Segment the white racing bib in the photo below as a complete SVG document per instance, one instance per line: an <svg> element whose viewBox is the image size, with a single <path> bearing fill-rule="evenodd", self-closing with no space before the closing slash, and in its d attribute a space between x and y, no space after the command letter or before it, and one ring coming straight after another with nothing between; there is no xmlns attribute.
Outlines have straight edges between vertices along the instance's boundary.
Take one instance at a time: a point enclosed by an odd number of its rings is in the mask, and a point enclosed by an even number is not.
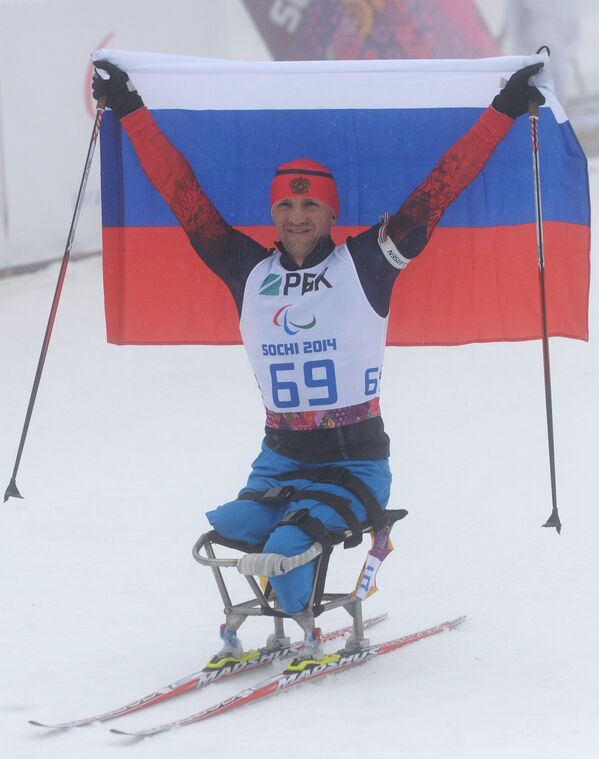
<svg viewBox="0 0 599 759"><path fill-rule="evenodd" d="M325 260L313 267L289 272L280 263L281 254L277 252L257 265L247 279L240 322L241 335L267 410L277 413L320 411L357 405L379 397L380 379L388 319L376 314L366 297L347 246L343 245L336 248Z"/></svg>

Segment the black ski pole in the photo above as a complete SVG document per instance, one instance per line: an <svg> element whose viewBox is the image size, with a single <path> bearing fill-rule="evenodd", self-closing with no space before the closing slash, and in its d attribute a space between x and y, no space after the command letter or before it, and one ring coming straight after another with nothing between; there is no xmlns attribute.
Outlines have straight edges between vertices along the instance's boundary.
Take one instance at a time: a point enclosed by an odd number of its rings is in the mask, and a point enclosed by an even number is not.
<svg viewBox="0 0 599 759"><path fill-rule="evenodd" d="M543 361L547 427L552 501L552 513L542 527L555 527L559 535L561 531L561 523L558 512L557 499L555 456L551 383L549 346L547 320L545 277L543 229L540 177L539 144L538 137L539 106L531 97L528 108L531 129L536 226L537 248L537 259L539 275L541 310Z"/></svg>
<svg viewBox="0 0 599 759"><path fill-rule="evenodd" d="M97 104L96 114L81 181L59 273L48 322L39 358L22 431L12 475L4 496L4 503L11 497L22 498L16 483L16 479L42 374L55 320L64 281L87 183L91 167L96 144L105 107L105 102L102 98Z"/></svg>

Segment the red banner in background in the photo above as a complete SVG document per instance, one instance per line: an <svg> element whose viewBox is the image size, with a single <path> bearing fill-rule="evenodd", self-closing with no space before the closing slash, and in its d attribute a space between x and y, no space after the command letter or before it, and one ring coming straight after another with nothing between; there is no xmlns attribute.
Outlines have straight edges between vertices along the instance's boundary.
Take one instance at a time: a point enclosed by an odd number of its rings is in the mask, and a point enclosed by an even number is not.
<svg viewBox="0 0 599 759"><path fill-rule="evenodd" d="M456 58L473 58L500 55L499 48L486 26L473 0L326 0L243 0L247 8L275 60L282 60Z"/></svg>

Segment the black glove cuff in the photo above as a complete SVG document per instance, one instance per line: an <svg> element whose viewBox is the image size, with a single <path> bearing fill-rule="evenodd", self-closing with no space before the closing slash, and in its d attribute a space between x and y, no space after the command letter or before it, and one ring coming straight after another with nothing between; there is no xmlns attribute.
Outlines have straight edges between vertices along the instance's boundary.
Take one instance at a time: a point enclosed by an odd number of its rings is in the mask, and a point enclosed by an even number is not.
<svg viewBox="0 0 599 759"><path fill-rule="evenodd" d="M508 98L505 97L502 90L498 95L496 95L491 104L494 109L499 112L515 120L520 114L515 112L516 109L514 108L512 103L509 102Z"/></svg>
<svg viewBox="0 0 599 759"><path fill-rule="evenodd" d="M137 92L136 90L132 92L128 92L123 97L115 98L114 95L111 99L110 106L119 120L144 106L144 102Z"/></svg>

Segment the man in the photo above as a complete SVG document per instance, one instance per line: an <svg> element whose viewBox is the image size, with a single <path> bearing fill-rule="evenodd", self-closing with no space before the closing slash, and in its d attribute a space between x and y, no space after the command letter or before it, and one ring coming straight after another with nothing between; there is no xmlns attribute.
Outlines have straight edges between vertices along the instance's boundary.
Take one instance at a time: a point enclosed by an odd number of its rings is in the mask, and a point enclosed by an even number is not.
<svg viewBox="0 0 599 759"><path fill-rule="evenodd" d="M379 388L391 292L397 275L422 251L446 208L477 175L518 116L527 111L529 96L544 103L542 95L528 81L543 66L542 62L516 72L473 127L446 152L430 174L393 215L337 247L329 234L339 215L338 189L330 169L307 157L279 165L272 183L270 202L274 225L281 240L273 252L229 226L203 191L186 160L159 129L125 72L102 60L92 83L95 98L105 97L130 138L144 171L174 212L198 255L229 287L238 308L242 338L266 407L266 436L247 483L237 498L206 514L212 526L225 538L261 548L264 552L294 557L334 532L377 523L388 502L390 490L389 443L380 414ZM271 581L282 608L296 619L306 633L306 656L314 658L319 652L312 611L308 607L315 570L313 561ZM223 654L239 656L242 651L234 623L221 631Z"/></svg>

